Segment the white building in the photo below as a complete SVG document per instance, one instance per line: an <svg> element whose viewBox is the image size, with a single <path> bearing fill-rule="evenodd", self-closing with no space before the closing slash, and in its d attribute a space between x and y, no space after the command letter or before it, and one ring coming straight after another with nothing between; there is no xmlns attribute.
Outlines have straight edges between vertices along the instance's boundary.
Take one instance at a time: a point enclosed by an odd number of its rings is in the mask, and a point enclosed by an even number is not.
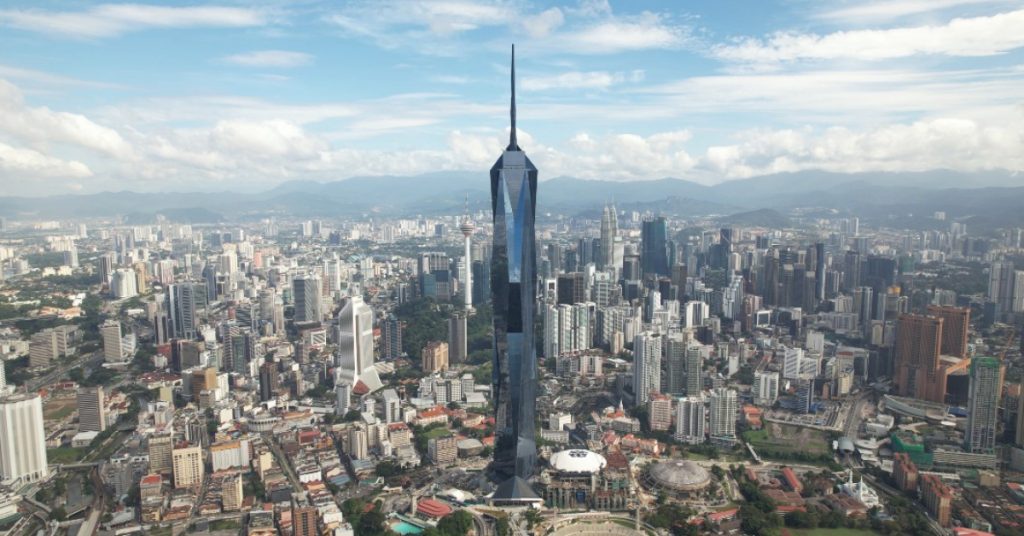
<svg viewBox="0 0 1024 536"><path fill-rule="evenodd" d="M646 405L652 392L660 392L661 378L662 337L657 333L645 332L637 335L634 339L633 383L636 405Z"/></svg>
<svg viewBox="0 0 1024 536"><path fill-rule="evenodd" d="M779 373L771 371L756 371L754 375L753 394L754 404L761 406L770 406L774 404L778 397L779 385Z"/></svg>
<svg viewBox="0 0 1024 536"><path fill-rule="evenodd" d="M733 442L736 437L735 429L738 409L736 391L722 387L712 390L710 397L710 415L709 432L712 440Z"/></svg>
<svg viewBox="0 0 1024 536"><path fill-rule="evenodd" d="M360 296L352 296L345 304L337 317L338 341L337 363L335 384L347 383L352 385L354 391L358 391L358 383L362 382L370 393L383 387L378 372L374 366L373 347L373 311Z"/></svg>
<svg viewBox="0 0 1024 536"><path fill-rule="evenodd" d="M705 401L704 396L687 396L679 399L677 405L675 438L685 443L696 444L703 443L705 439L706 420Z"/></svg>
<svg viewBox="0 0 1024 536"><path fill-rule="evenodd" d="M10 396L0 400L0 481L11 481L34 482L48 477L48 469L41 397L36 394Z"/></svg>

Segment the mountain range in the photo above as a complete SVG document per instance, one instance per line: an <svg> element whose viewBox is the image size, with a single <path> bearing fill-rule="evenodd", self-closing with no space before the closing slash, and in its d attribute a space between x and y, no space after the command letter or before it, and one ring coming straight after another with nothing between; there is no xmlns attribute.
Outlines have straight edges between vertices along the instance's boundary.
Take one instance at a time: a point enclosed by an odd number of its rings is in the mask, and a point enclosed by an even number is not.
<svg viewBox="0 0 1024 536"><path fill-rule="evenodd" d="M808 171L727 181L710 186L675 178L626 182L559 177L538 184L538 214L542 217L575 216L598 216L601 205L612 201L621 209L653 212L679 218L714 217L727 220L764 209L785 213L794 208L817 209L824 214L853 213L864 218L903 221L910 227L935 226L934 211L945 211L950 219L966 220L986 228L1024 224L1024 176L1003 170L978 173L939 171L915 173L866 173L848 174ZM257 219L273 215L303 217L405 216L461 213L467 197L472 210L490 210L490 186L486 172L439 172L415 176L356 177L332 182L290 181L264 192L189 192L143 193L126 191L42 197L0 197L0 216L11 218L79 218L119 216L133 222L149 221L159 213L173 220L198 223L234 219ZM764 221L781 222L773 215Z"/></svg>

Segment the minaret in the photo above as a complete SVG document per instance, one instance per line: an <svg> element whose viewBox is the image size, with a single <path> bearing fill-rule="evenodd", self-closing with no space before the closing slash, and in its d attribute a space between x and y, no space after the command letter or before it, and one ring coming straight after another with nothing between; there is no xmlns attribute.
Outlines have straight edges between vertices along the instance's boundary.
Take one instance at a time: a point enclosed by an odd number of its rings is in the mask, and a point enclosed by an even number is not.
<svg viewBox="0 0 1024 536"><path fill-rule="evenodd" d="M464 252L465 280L463 283L464 307L467 312L472 311L472 272L471 249L471 236L474 230L474 226L471 220L468 208L468 193L466 199L466 208L464 217L460 226L460 230L464 237Z"/></svg>

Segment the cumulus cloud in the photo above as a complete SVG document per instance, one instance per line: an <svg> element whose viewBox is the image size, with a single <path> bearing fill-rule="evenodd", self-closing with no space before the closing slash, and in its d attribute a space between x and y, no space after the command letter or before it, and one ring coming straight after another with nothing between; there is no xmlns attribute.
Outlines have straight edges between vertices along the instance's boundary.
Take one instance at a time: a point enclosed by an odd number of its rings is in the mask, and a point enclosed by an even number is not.
<svg viewBox="0 0 1024 536"><path fill-rule="evenodd" d="M129 159L133 157L133 149L116 130L98 124L81 114L54 111L46 107L33 107L25 103L22 93L16 86L0 78L0 114L4 119L0 123L0 130L11 136L33 144L44 145L51 143L65 143L88 149L121 159Z"/></svg>
<svg viewBox="0 0 1024 536"><path fill-rule="evenodd" d="M185 28L206 27L233 28L262 26L268 23L267 15L259 10L222 6L163 6L136 4L103 4L81 11L56 11L33 9L0 9L0 25L59 36L82 38L103 38L117 36L125 33L152 28Z"/></svg>
<svg viewBox="0 0 1024 536"><path fill-rule="evenodd" d="M291 68L310 64L313 60L313 56L309 54L300 52L280 50L261 50L227 56L221 59L228 63L246 67L277 68Z"/></svg>
<svg viewBox="0 0 1024 536"><path fill-rule="evenodd" d="M93 175L89 167L79 161L68 161L46 155L31 149L13 147L4 143L0 142L0 178L12 181L34 179L67 178L79 179L89 177Z"/></svg>
<svg viewBox="0 0 1024 536"><path fill-rule="evenodd" d="M645 71L635 70L629 73L621 72L593 71L584 72L572 71L550 76L528 77L522 79L521 88L526 91L541 91L553 89L604 89L627 81L635 83L643 80Z"/></svg>
<svg viewBox="0 0 1024 536"><path fill-rule="evenodd" d="M765 38L744 38L733 44L719 45L712 49L713 56L727 61L751 63L772 63L802 60L827 60L838 59L879 60L924 55L960 56L965 57L998 55L1024 46L1024 9L994 15L953 19L946 24L873 30L840 31L825 35L793 32L777 32Z"/></svg>

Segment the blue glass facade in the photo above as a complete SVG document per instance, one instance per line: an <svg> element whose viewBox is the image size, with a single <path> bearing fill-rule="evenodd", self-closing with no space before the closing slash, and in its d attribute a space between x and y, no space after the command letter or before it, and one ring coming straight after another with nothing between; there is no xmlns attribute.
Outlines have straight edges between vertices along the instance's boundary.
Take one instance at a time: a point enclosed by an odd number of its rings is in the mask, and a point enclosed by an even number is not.
<svg viewBox="0 0 1024 536"><path fill-rule="evenodd" d="M537 183L537 169L517 145L515 121L514 58L511 71L513 75L510 144L490 170L493 219L493 247L490 272L494 336L493 387L496 421L494 455L491 471L499 481L515 477L529 479L533 474L537 456L535 437L535 402L537 378L536 354L534 340L534 309L536 298L535 257L535 214Z"/></svg>

